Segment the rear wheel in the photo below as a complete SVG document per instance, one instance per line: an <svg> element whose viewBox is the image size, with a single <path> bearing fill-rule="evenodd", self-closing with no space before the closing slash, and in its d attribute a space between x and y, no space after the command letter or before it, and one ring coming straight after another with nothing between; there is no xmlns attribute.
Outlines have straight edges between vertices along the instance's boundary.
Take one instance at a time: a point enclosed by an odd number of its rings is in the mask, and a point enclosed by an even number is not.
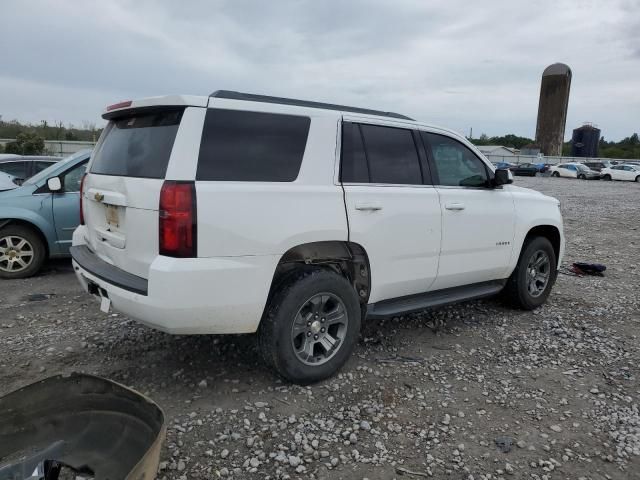
<svg viewBox="0 0 640 480"><path fill-rule="evenodd" d="M557 172L553 172L552 175L552 177L556 177L556 178L560 177L560 174Z"/></svg>
<svg viewBox="0 0 640 480"><path fill-rule="evenodd" d="M578 179L585 180L586 180L586 176L582 174L580 174L579 176L578 174Z"/></svg>
<svg viewBox="0 0 640 480"><path fill-rule="evenodd" d="M603 179L603 180L607 181L611 181L612 179L611 175L607 174L602 177Z"/></svg>
<svg viewBox="0 0 640 480"><path fill-rule="evenodd" d="M527 310L535 309L544 303L548 297L557 275L557 259L552 245L546 237L533 237L525 242L516 268L509 279L505 288L507 299L517 307Z"/></svg>
<svg viewBox="0 0 640 480"><path fill-rule="evenodd" d="M308 384L330 377L345 363L353 351L359 335L361 319L361 311L358 297L354 288L345 278L331 271L315 269L295 275L282 285L270 300L258 331L260 349L265 361L283 377L295 383Z"/></svg>
<svg viewBox="0 0 640 480"><path fill-rule="evenodd" d="M635 178L635 182L640 182L640 175Z"/></svg>
<svg viewBox="0 0 640 480"><path fill-rule="evenodd" d="M29 228L19 225L10 225L0 229L0 278L11 279L30 277L39 271L46 257L46 249L44 244L39 235Z"/></svg>

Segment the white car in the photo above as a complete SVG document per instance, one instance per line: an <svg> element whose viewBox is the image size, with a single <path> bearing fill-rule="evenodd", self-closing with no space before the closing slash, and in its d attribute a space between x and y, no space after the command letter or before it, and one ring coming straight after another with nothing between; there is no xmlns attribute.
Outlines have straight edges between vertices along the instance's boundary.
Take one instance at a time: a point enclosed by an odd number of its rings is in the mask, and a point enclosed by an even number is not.
<svg viewBox="0 0 640 480"><path fill-rule="evenodd" d="M550 166L549 171L552 177L557 177L576 178L584 180L595 179L600 179L600 173L591 169L585 165L580 163L564 163L562 164Z"/></svg>
<svg viewBox="0 0 640 480"><path fill-rule="evenodd" d="M448 303L493 295L503 290L515 305L525 309L540 307L551 291L564 250L563 224L558 201L535 191L511 185L508 170L496 170L462 135L415 121L401 114L219 90L209 97L169 96L123 102L107 108L103 117L109 121L93 153L81 186L82 223L73 234L72 264L84 289L100 298L102 310L116 309L151 327L175 334L224 334L257 332L265 361L291 382L308 383L331 376L349 357L357 341L362 320L405 314Z"/></svg>
<svg viewBox="0 0 640 480"><path fill-rule="evenodd" d="M640 182L640 166L632 164L624 164L620 165L615 165L608 168L604 168L600 173L603 180L619 180Z"/></svg>

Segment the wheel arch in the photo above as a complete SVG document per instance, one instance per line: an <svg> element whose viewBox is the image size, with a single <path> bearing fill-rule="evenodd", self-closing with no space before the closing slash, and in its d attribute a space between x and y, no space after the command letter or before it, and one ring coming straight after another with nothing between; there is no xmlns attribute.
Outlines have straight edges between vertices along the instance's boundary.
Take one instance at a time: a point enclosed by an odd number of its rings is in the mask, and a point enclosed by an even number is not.
<svg viewBox="0 0 640 480"><path fill-rule="evenodd" d="M552 245L556 256L556 260L559 261L561 252L561 234L559 228L553 225L538 225L531 228L527 233L524 239L524 241L521 247L521 253L529 239L540 236L548 239Z"/></svg>
<svg viewBox="0 0 640 480"><path fill-rule="evenodd" d="M323 268L331 270L345 277L353 286L357 293L361 304L367 304L371 288L371 275L368 255L364 248L358 243L340 240L334 241L322 241L300 244L287 250L280 259L274 272L269 292L269 299L288 278L292 273L305 268Z"/></svg>
<svg viewBox="0 0 640 480"><path fill-rule="evenodd" d="M50 258L50 248L48 240L46 236L40 227L34 223L24 219L16 218L5 218L0 220L0 229L10 225L22 226L31 230L41 239L45 248L45 258Z"/></svg>

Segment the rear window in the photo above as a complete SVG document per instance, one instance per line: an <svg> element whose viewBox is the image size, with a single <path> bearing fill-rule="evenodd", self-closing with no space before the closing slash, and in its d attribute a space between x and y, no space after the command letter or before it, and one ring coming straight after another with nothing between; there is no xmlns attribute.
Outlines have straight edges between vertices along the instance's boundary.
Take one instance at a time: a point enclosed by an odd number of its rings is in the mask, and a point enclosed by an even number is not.
<svg viewBox="0 0 640 480"><path fill-rule="evenodd" d="M268 113L215 109L209 109L206 115L201 142L196 180L226 181L292 182L297 178L304 153L310 125L310 117Z"/></svg>
<svg viewBox="0 0 640 480"><path fill-rule="evenodd" d="M98 174L131 177L152 178L164 178L183 111L175 109L136 114L115 119L109 122L94 151L91 169L91 173Z"/></svg>

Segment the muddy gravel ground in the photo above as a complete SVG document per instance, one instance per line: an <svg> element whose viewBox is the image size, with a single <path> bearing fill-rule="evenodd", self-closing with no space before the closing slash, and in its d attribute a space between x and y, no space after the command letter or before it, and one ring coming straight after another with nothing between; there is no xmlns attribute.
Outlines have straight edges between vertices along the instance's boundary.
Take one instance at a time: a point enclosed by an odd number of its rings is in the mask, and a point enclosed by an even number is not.
<svg viewBox="0 0 640 480"><path fill-rule="evenodd" d="M253 336L170 336L139 325L121 315L100 313L97 302L81 292L67 260L52 262L39 277L18 281L0 281L0 395L55 373L79 371L101 375L133 387L155 399L165 410L168 430L158 478L175 479L323 479L459 478L608 479L640 478L640 413L638 409L640 354L640 238L640 185L632 183L594 182L536 177L516 179L516 184L539 190L561 199L567 240L566 266L574 261L602 262L608 267L604 278L560 275L548 303L534 312L514 311L497 299L473 302L402 318L366 323L354 356L336 377L308 388L283 383L260 363Z"/></svg>

